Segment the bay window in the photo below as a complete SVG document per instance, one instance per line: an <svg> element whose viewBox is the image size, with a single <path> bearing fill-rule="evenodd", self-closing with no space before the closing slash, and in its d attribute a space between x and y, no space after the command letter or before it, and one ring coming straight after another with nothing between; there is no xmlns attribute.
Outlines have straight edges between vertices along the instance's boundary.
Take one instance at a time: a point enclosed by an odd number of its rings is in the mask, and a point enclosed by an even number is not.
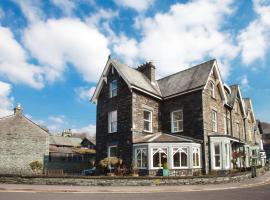
<svg viewBox="0 0 270 200"><path fill-rule="evenodd" d="M221 168L221 152L220 143L214 143L213 146L213 154L214 168L218 169Z"/></svg>

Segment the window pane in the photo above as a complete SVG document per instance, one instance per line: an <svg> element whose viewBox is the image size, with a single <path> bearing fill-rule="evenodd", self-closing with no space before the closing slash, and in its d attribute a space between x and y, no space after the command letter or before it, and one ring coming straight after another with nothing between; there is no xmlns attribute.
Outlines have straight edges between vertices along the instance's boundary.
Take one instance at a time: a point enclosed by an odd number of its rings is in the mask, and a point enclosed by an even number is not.
<svg viewBox="0 0 270 200"><path fill-rule="evenodd" d="M219 155L215 155L215 165L216 167L220 167L220 156Z"/></svg>
<svg viewBox="0 0 270 200"><path fill-rule="evenodd" d="M151 120L151 113L148 111L144 111L144 119L147 120Z"/></svg>
<svg viewBox="0 0 270 200"><path fill-rule="evenodd" d="M174 121L177 120L182 120L182 112L180 111L176 111L178 112L173 112L173 117Z"/></svg>
<svg viewBox="0 0 270 200"><path fill-rule="evenodd" d="M220 154L220 148L219 144L214 144L215 155L216 154Z"/></svg>
<svg viewBox="0 0 270 200"><path fill-rule="evenodd" d="M165 164L163 163L167 163L167 155L166 154L162 152L160 155L161 155L161 167Z"/></svg>
<svg viewBox="0 0 270 200"><path fill-rule="evenodd" d="M146 121L144 121L144 130L149 131L150 131L150 122Z"/></svg>
<svg viewBox="0 0 270 200"><path fill-rule="evenodd" d="M159 152L158 152L154 154L153 157L153 167L160 167L159 164Z"/></svg>
<svg viewBox="0 0 270 200"><path fill-rule="evenodd" d="M187 167L187 154L183 152L181 152L181 166L183 167Z"/></svg>
<svg viewBox="0 0 270 200"><path fill-rule="evenodd" d="M117 157L117 147L109 147L109 157Z"/></svg>
<svg viewBox="0 0 270 200"><path fill-rule="evenodd" d="M178 130L183 130L183 121L178 121L177 125L178 123Z"/></svg>
<svg viewBox="0 0 270 200"><path fill-rule="evenodd" d="M110 96L113 97L117 95L117 80L113 80L110 85Z"/></svg>
<svg viewBox="0 0 270 200"><path fill-rule="evenodd" d="M179 152L178 152L174 154L173 159L174 167L180 167L180 156Z"/></svg>
<svg viewBox="0 0 270 200"><path fill-rule="evenodd" d="M143 150L142 153L142 163L141 167L147 167L147 155L146 150Z"/></svg>

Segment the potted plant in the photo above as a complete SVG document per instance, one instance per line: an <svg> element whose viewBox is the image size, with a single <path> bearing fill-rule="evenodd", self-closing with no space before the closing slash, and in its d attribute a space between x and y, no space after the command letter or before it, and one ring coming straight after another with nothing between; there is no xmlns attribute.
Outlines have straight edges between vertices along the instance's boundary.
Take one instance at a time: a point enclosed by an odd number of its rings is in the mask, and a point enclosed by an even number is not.
<svg viewBox="0 0 270 200"><path fill-rule="evenodd" d="M163 176L169 176L169 171L168 164L166 161L163 165L163 169L162 173L163 171Z"/></svg>

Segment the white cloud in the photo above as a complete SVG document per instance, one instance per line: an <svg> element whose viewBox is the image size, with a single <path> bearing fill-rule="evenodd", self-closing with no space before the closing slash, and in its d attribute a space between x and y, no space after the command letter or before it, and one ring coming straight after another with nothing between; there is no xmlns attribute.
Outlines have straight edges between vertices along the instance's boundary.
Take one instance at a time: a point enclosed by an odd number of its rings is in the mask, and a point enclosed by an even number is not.
<svg viewBox="0 0 270 200"><path fill-rule="evenodd" d="M81 128L73 129L72 130L73 133L85 133L89 136L91 137L95 136L96 132L96 125L90 124L86 126Z"/></svg>
<svg viewBox="0 0 270 200"><path fill-rule="evenodd" d="M249 79L248 79L247 75L244 75L239 78L241 86L241 87L243 90L247 90L250 89Z"/></svg>
<svg viewBox="0 0 270 200"><path fill-rule="evenodd" d="M254 0L253 2L254 6L254 10L257 14L256 19L251 22L250 23L247 28L246 28L242 31L238 37L239 47L240 45L241 51L241 55L243 63L248 65L252 63L256 60L259 59L264 59L265 56L268 49L270 45L269 46L270 39L269 41L270 33L270 3L269 1L261 0Z"/></svg>
<svg viewBox="0 0 270 200"><path fill-rule="evenodd" d="M51 0L52 3L56 6L63 11L63 13L69 16L72 15L73 10L76 8L75 2L71 0Z"/></svg>
<svg viewBox="0 0 270 200"><path fill-rule="evenodd" d="M75 93L79 96L79 99L84 100L90 100L93 95L95 91L96 87L86 88L88 87L78 87L80 88L76 88L74 89Z"/></svg>
<svg viewBox="0 0 270 200"><path fill-rule="evenodd" d="M64 123L64 121L65 117L62 115L60 116L49 116L48 119L52 122L60 124Z"/></svg>
<svg viewBox="0 0 270 200"><path fill-rule="evenodd" d="M119 6L126 7L134 9L139 12L146 10L152 5L153 5L153 4L155 0L114 0L115 3Z"/></svg>
<svg viewBox="0 0 270 200"><path fill-rule="evenodd" d="M81 74L86 81L93 82L97 81L100 74L104 66L104 62L107 58L110 52L108 48L108 41L106 37L98 31L96 27L87 25L83 22L77 19L65 18L57 20L55 19L50 19L45 22L39 22L34 24L25 30L24 35L24 43L26 47L37 60L48 67L44 68L47 80L52 81L61 78L64 71L68 64L72 64Z"/></svg>
<svg viewBox="0 0 270 200"><path fill-rule="evenodd" d="M0 81L0 113L0 117L3 117L12 114L13 104L13 99L14 98L10 97L11 89L12 89L10 84Z"/></svg>
<svg viewBox="0 0 270 200"><path fill-rule="evenodd" d="M11 0L14 2L18 4L18 5L21 9L24 15L30 23L35 23L35 22L40 20L44 18L44 14L42 10L40 9L42 1L43 0L34 0L36 1L30 0L23 0L25 1L17 0Z"/></svg>
<svg viewBox="0 0 270 200"><path fill-rule="evenodd" d="M37 65L27 63L28 56L26 52L21 45L17 42L12 33L9 29L0 26L0 39L1 43L0 48L0 76L4 77L15 83L23 83L28 85L34 88L43 88L43 72L40 66L35 66Z"/></svg>
<svg viewBox="0 0 270 200"><path fill-rule="evenodd" d="M234 45L232 36L228 33L222 31L222 26L226 16L233 12L232 5L232 0L219 1L217 0L206 0L200 1L194 0L187 3L178 3L172 6L168 12L164 13L158 13L153 17L145 18L135 22L138 29L142 31L142 37L140 41L136 41L132 38L126 38L121 35L119 41L114 44L114 50L120 58L130 65L138 64L134 61L139 61L152 60L157 67L158 73L162 76L185 69L189 66L200 62L208 58L217 58L221 67L221 71L224 76L228 75L229 69L229 61L233 59L238 53L238 48ZM128 51L125 47L125 44L129 46Z"/></svg>

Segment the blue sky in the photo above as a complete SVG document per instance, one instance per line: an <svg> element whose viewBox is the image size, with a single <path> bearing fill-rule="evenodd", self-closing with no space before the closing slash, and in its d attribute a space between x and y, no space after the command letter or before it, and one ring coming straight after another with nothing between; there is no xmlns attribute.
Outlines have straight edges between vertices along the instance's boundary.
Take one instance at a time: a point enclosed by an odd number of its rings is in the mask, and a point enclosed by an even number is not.
<svg viewBox="0 0 270 200"><path fill-rule="evenodd" d="M146 61L153 61L157 69L157 77L162 77L189 67L212 58L217 59L224 81L228 84L241 84L243 97L252 97L256 117L264 121L270 122L270 50L270 0L246 0L242 1L232 0L135 0L43 0L1 0L0 5L0 117L10 114L17 103L21 103L25 114L35 122L45 125L54 133L70 128L77 132L88 132L92 135L95 131L95 106L89 102L97 81L103 69L109 54L123 62L134 67Z"/></svg>

